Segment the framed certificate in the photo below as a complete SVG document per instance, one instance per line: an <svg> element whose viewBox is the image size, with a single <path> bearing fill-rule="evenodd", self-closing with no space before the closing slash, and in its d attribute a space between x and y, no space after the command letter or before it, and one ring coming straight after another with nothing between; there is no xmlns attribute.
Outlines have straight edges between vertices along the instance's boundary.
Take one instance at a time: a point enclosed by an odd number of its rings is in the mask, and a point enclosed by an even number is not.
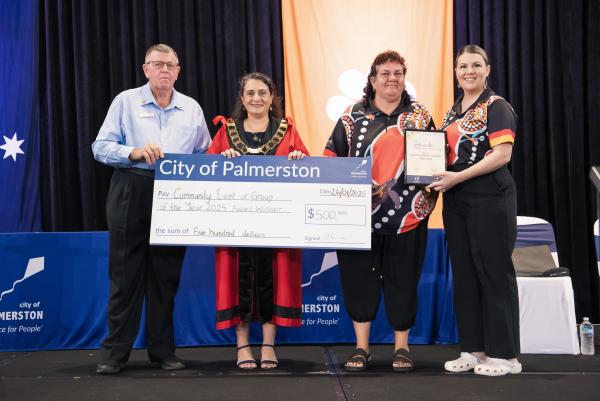
<svg viewBox="0 0 600 401"><path fill-rule="evenodd" d="M446 138L445 131L422 130L414 129L407 129L405 132L405 184L427 185L435 181L434 173L446 170Z"/></svg>

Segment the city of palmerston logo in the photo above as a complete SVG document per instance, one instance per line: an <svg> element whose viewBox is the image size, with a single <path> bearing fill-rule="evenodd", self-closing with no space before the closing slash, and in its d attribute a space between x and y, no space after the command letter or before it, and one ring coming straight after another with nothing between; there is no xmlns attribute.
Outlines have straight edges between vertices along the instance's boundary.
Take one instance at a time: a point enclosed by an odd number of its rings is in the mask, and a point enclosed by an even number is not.
<svg viewBox="0 0 600 401"><path fill-rule="evenodd" d="M44 270L44 266L45 258L43 257L37 257L35 258L30 258L27 264L25 272L22 278L14 281L11 288L0 293L0 301L2 301L3 297L13 292L17 284L21 283L27 279Z"/></svg>
<svg viewBox="0 0 600 401"><path fill-rule="evenodd" d="M365 168L361 168L368 163L368 159L364 158L359 165L354 168L351 172L351 176L354 177L363 177L367 176L367 171Z"/></svg>
<svg viewBox="0 0 600 401"><path fill-rule="evenodd" d="M308 282L301 285L302 288L307 287L311 285L314 278L322 274L328 270L338 265L337 256L336 252L335 251L331 252L327 252L324 254L320 270L316 273L311 274L310 278Z"/></svg>

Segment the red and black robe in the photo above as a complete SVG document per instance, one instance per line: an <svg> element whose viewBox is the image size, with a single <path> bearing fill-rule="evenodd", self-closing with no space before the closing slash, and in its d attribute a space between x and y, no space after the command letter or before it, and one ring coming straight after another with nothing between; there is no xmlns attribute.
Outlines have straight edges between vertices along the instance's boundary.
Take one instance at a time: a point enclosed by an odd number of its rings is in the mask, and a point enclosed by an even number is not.
<svg viewBox="0 0 600 401"><path fill-rule="evenodd" d="M271 323L281 326L287 326L292 327L301 325L301 266L301 253L299 249L273 249L272 267L273 271L273 315ZM217 329L225 329L235 326L241 322L239 306L238 248L216 247L216 285ZM286 156L295 149L309 154L290 118L286 117L283 122L287 124L287 130L272 154L278 156ZM214 124L222 123L207 152L209 154L218 154L229 148L234 148L227 124L233 121L219 115L213 120Z"/></svg>

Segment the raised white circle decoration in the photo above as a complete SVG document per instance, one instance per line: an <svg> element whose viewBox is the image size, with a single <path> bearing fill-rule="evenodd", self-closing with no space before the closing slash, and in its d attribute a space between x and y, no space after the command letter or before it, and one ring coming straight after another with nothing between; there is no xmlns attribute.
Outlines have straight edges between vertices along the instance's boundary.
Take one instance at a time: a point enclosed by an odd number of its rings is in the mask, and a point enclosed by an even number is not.
<svg viewBox="0 0 600 401"><path fill-rule="evenodd" d="M336 95L331 97L327 102L326 109L326 113L329 119L333 121L336 121L347 107L361 99L363 95L363 91L366 81L366 75L355 69L350 69L342 72L338 79L338 87L343 95Z"/></svg>
<svg viewBox="0 0 600 401"><path fill-rule="evenodd" d="M329 99L326 106L326 112L329 119L333 121L337 121L347 107L354 103L352 100L344 96L337 95L330 98Z"/></svg>
<svg viewBox="0 0 600 401"><path fill-rule="evenodd" d="M363 96L363 89L366 83L366 76L358 70L354 69L350 69L343 72L338 79L338 85L342 93L347 97L355 101L360 100Z"/></svg>
<svg viewBox="0 0 600 401"><path fill-rule="evenodd" d="M413 101L416 100L417 96L416 90L415 86L410 82L411 81L405 80L405 88L409 95Z"/></svg>

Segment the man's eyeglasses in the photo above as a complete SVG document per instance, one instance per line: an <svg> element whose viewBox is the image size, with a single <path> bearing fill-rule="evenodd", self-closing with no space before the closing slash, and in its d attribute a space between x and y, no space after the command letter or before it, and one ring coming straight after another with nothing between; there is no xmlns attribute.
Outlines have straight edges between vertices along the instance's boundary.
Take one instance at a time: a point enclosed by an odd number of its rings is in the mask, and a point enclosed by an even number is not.
<svg viewBox="0 0 600 401"><path fill-rule="evenodd" d="M169 62L155 61L150 61L146 62L146 64L151 66L152 68L156 70L160 70L164 68L166 66L169 71L173 70L179 66L178 64L173 63Z"/></svg>

